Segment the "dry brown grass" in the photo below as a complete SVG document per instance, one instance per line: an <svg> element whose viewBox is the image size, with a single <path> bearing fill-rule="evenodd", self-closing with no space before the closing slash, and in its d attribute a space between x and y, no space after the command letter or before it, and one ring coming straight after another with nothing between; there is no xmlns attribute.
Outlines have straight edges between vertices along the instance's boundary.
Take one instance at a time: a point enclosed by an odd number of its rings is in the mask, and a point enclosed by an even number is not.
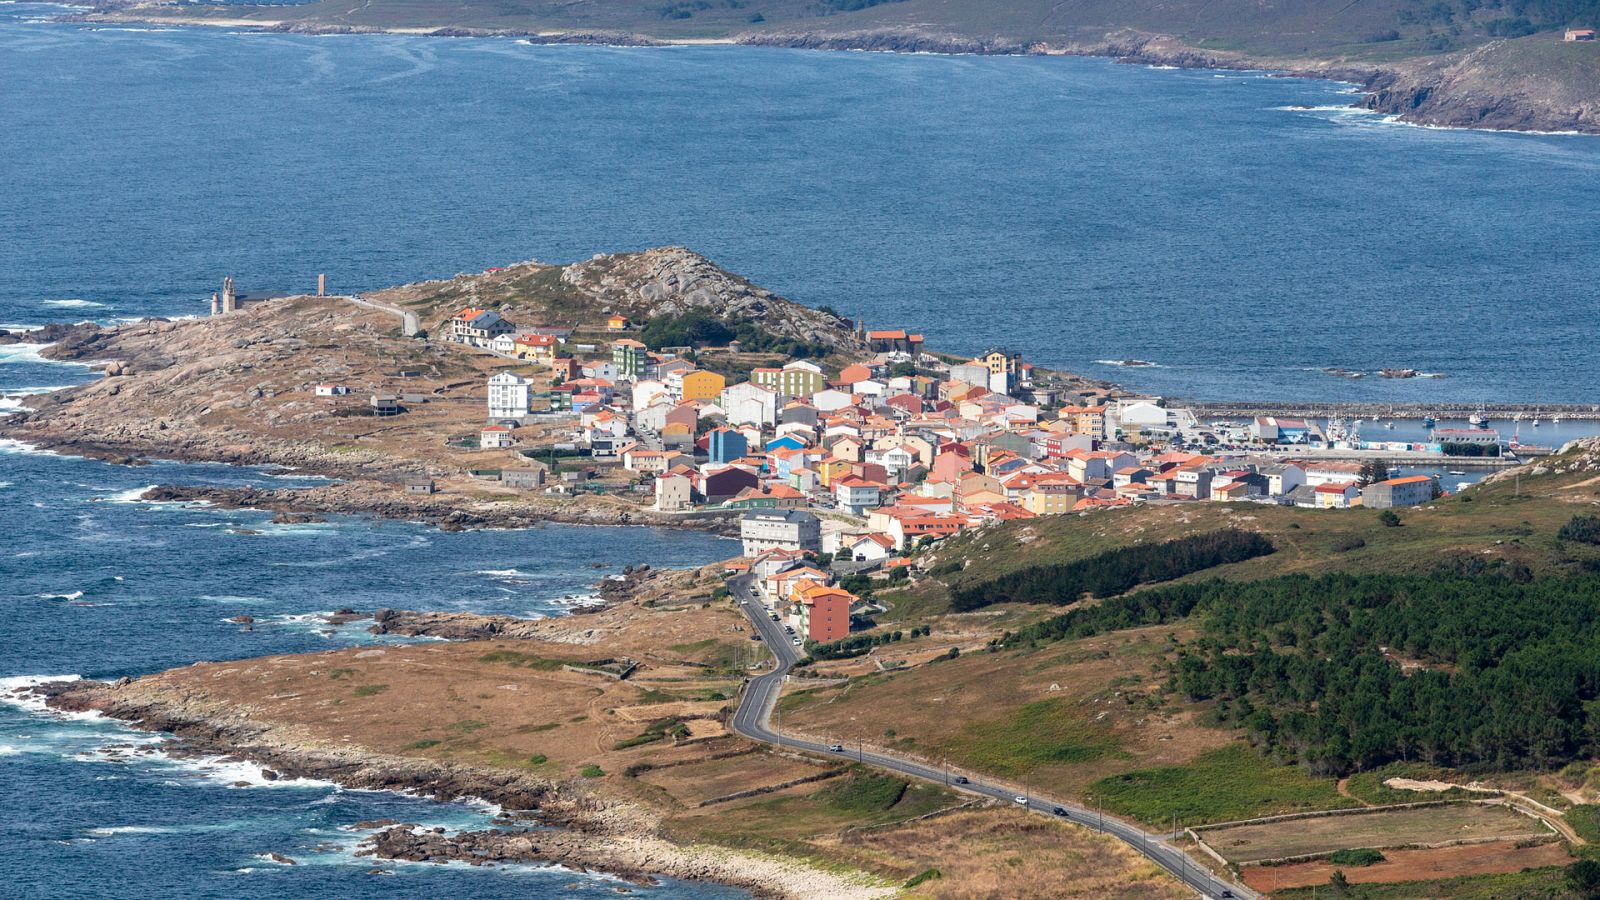
<svg viewBox="0 0 1600 900"><path fill-rule="evenodd" d="M959 812L902 826L855 833L836 839L840 846L848 844L856 855L908 879L930 868L942 873L913 889L908 896L946 900L976 900L980 898L1039 898L1114 897L1129 900L1162 900L1189 896L1175 880L1139 854L1114 839L1086 829L1000 808Z"/></svg>
<svg viewBox="0 0 1600 900"><path fill-rule="evenodd" d="M1241 863L1297 856L1349 848L1384 848L1498 837L1517 838L1548 835L1551 831L1532 819L1501 806L1469 803L1302 819L1223 828L1201 832L1202 839L1232 862Z"/></svg>
<svg viewBox="0 0 1600 900"><path fill-rule="evenodd" d="M1525 869L1570 864L1572 858L1565 846L1559 842L1523 847L1514 842L1501 842L1428 849L1385 851L1386 861L1363 867L1341 867L1322 861L1280 866L1247 866L1240 870L1245 883L1253 889L1264 892L1327 884L1336 870L1342 871L1350 883L1391 883L1519 872Z"/></svg>
<svg viewBox="0 0 1600 900"><path fill-rule="evenodd" d="M828 770L822 765L759 751L734 757L703 761L645 772L639 776L639 780L661 788L686 807L694 807L704 801L770 785L781 784Z"/></svg>

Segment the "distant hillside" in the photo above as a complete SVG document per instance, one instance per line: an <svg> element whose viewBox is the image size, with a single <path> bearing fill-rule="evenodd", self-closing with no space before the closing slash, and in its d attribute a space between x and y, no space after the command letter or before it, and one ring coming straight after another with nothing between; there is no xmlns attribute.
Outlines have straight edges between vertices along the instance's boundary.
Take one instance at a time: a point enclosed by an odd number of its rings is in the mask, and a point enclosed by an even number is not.
<svg viewBox="0 0 1600 900"><path fill-rule="evenodd" d="M161 0L103 0L90 20L249 24L290 31L334 32L420 29L443 35L513 34L550 42L650 43L701 40L826 49L1103 55L1184 66L1263 67L1365 82L1374 93L1371 106L1418 123L1491 128L1600 130L1600 42L1561 44L1564 28L1600 26L1600 0L1006 0L373 0L357 5L335 0L295 5L181 5Z"/></svg>

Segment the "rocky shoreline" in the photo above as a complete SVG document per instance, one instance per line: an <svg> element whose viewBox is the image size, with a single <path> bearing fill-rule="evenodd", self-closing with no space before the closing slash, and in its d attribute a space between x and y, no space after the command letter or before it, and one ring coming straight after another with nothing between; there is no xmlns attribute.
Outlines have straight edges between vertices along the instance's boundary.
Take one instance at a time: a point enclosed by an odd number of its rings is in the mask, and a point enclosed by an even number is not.
<svg viewBox="0 0 1600 900"><path fill-rule="evenodd" d="M681 847L654 834L654 815L643 807L601 800L578 785L554 782L517 771L451 764L371 752L360 748L320 746L306 742L290 727L263 723L242 709L160 687L146 688L146 679L124 679L111 684L92 681L49 682L31 689L52 710L69 713L99 713L145 731L170 733L177 740L176 754L232 757L262 766L265 779L317 779L356 789L398 791L444 801L479 800L501 808L495 824L510 826L448 835L397 823L361 823L355 827L382 828L364 841L359 856L441 863L542 863L607 874L646 885L657 877L714 882L741 888L763 898L872 897L885 892L805 864L709 847ZM516 826L537 823L537 829Z"/></svg>
<svg viewBox="0 0 1600 900"><path fill-rule="evenodd" d="M495 528L524 529L551 523L600 526L641 526L685 528L730 534L727 517L684 518L665 515L645 509L538 498L479 503L460 503L434 497L374 493L372 486L353 482L313 488L283 489L164 485L150 488L140 498L149 502L200 502L226 509L250 509L301 515L358 515L424 523L445 531Z"/></svg>

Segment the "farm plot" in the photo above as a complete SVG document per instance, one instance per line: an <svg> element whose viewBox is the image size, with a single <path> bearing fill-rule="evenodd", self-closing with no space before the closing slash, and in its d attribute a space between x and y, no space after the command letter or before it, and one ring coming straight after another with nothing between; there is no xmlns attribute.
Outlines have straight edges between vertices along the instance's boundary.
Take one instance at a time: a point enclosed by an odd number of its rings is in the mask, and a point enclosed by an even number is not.
<svg viewBox="0 0 1600 900"><path fill-rule="evenodd" d="M1307 856L1343 849L1421 846L1494 839L1516 840L1549 835L1551 830L1538 821L1496 804L1456 803L1446 805L1405 808L1227 826L1199 831L1201 839L1230 862L1238 864Z"/></svg>

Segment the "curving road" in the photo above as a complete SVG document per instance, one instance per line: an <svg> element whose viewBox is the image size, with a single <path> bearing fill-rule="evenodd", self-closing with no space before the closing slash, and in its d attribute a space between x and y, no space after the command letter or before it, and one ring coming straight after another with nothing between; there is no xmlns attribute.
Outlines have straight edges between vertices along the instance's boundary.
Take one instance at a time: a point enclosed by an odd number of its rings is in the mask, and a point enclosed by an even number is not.
<svg viewBox="0 0 1600 900"><path fill-rule="evenodd" d="M800 655L780 623L771 620L753 588L752 574L729 579L728 588L778 662L774 670L750 680L729 725L736 733L753 740L870 765L910 777L947 785L955 790L1009 802L1042 815L1057 816L1055 809L1064 810L1066 817L1119 838L1207 898L1255 898L1256 893L1218 877L1190 859L1182 850L1167 842L1165 835L1146 832L1137 826L1070 803L1036 795L1021 797L1012 789L975 780L962 784L951 784L948 771L900 757L859 748L830 751L828 745L783 735L770 726L770 716L786 676Z"/></svg>

